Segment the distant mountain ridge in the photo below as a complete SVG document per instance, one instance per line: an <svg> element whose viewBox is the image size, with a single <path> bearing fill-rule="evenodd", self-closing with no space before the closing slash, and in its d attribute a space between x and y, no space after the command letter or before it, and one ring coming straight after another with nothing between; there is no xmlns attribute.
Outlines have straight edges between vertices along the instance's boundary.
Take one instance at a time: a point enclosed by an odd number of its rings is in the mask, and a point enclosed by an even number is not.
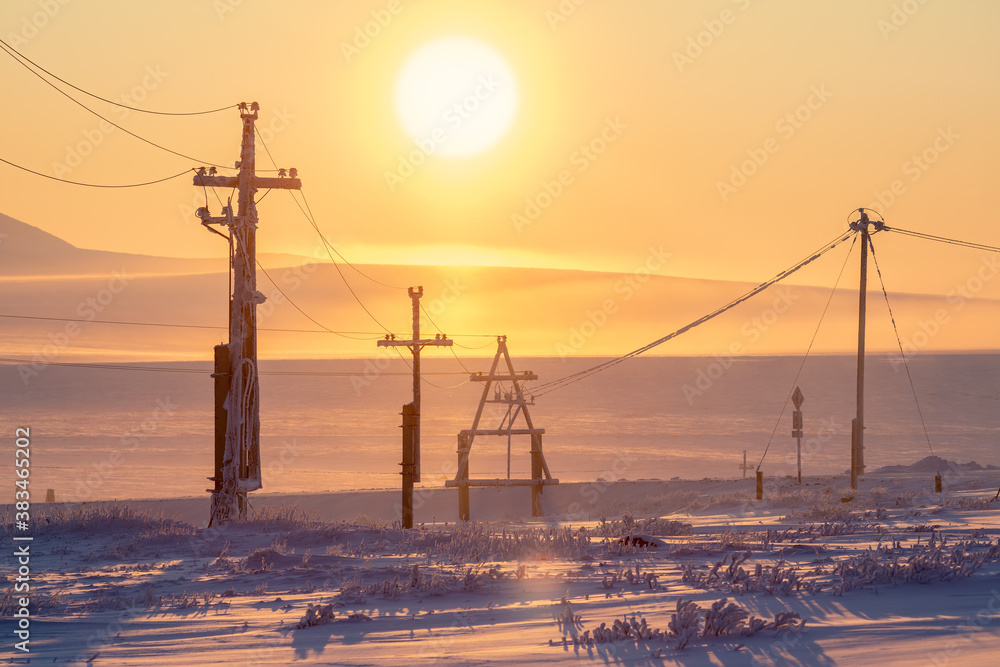
<svg viewBox="0 0 1000 667"><path fill-rule="evenodd" d="M343 267L294 255L262 255L257 288L267 299L258 309L258 323L267 330L258 343L262 358L280 359L370 357L378 354L372 341L388 332L404 335L412 325L406 287L423 286L424 329L456 336L456 348L488 355L492 336L507 335L518 356L618 356L688 325L757 286L752 282L572 269L372 264ZM32 358L59 339L59 358L159 360L199 358L224 338L228 312L229 276L228 258L182 259L80 249L40 229L0 214L0 324L5 332L0 344L5 355ZM857 293L853 288L838 289L831 301L830 288L782 283L652 352L670 355L717 355L717 360L686 382L705 392L735 356L799 354L816 333L817 323L825 316L813 353L850 353L857 337ZM918 352L996 350L997 335L990 323L1000 321L1000 300L972 298L960 309L945 296L895 293L891 298L904 347ZM896 339L886 317L869 310L869 352L884 351L898 357ZM64 325L44 318L74 318L188 325L186 329L87 324L67 339ZM107 291L116 273L123 274L128 289ZM927 334L928 320L943 312L948 319ZM344 334L301 333L321 327Z"/></svg>
<svg viewBox="0 0 1000 667"><path fill-rule="evenodd" d="M225 272L228 268L228 257L222 255L218 258L175 258L78 248L53 234L0 213L0 276L102 275L125 268L134 275L151 274L187 274ZM269 265L297 265L307 262L306 258L294 254L260 254L261 261Z"/></svg>

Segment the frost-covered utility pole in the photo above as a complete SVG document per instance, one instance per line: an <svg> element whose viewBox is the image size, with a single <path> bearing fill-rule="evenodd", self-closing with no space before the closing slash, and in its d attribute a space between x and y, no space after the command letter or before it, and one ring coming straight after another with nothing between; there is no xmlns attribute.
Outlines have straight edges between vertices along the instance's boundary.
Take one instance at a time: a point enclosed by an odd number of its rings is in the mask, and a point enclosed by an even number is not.
<svg viewBox="0 0 1000 667"><path fill-rule="evenodd" d="M420 323L419 300L423 294L423 286L409 288L408 293L412 302L412 340L396 340L393 335L387 335L385 339L377 342L378 347L408 347L412 355L413 389L413 403L403 408L404 422L404 440L402 468L402 528L413 528L413 484L420 481L420 407L421 403L420 352L424 346L453 346L453 341L443 334L436 335L434 339L420 339Z"/></svg>
<svg viewBox="0 0 1000 667"><path fill-rule="evenodd" d="M212 217L206 207L195 213L206 227L213 224L227 227L232 259L233 289L230 302L230 339L225 351L216 350L216 467L212 495L211 524L246 518L246 493L261 488L259 389L257 365L256 307L266 299L256 288L256 230L258 221L254 195L259 189L302 189L295 169L278 171L278 177L258 177L255 173L255 124L260 106L255 102L248 107L245 102L239 105L243 127L240 159L236 164L237 176L216 176L214 167L208 172L202 167L193 180L196 187L238 188L238 210L234 215L231 198L219 217ZM219 397L225 389L225 399Z"/></svg>
<svg viewBox="0 0 1000 667"><path fill-rule="evenodd" d="M868 249L870 242L869 225L876 231L881 231L885 224L881 221L871 221L865 208L858 208L859 219L849 224L852 230L861 232L861 252L859 306L859 319L857 372L856 417L852 422L851 475L851 488L856 490L859 476L864 475L864 385L865 363L865 339Z"/></svg>

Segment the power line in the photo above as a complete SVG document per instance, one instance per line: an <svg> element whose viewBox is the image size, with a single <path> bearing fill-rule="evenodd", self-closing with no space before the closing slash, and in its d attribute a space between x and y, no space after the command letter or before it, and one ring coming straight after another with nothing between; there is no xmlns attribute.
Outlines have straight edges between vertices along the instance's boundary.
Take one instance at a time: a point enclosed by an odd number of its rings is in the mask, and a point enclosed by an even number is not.
<svg viewBox="0 0 1000 667"><path fill-rule="evenodd" d="M915 388L903 348L884 282L875 254L874 246L869 236L868 242L872 253L872 257L881 286L893 328L900 354L915 403L916 408L923 432L931 454L934 457L934 452L922 413Z"/></svg>
<svg viewBox="0 0 1000 667"><path fill-rule="evenodd" d="M306 313L279 287L277 283L268 273L258 259L257 265L282 296L300 313L305 317L325 331L347 338L354 340L375 340L381 338L381 334L368 338L361 338L334 331L322 324Z"/></svg>
<svg viewBox="0 0 1000 667"><path fill-rule="evenodd" d="M105 320L48 316L37 316L0 313L0 318L47 321L73 322L84 323L137 326L198 329L217 330L229 330L229 326L170 323L144 322L117 320ZM335 331L327 329L260 328L258 328L259 331L288 333L329 334L348 334L366 336L382 337L384 332L372 331ZM456 334L463 337L480 336L482 334ZM366 338L360 340L371 340L374 338Z"/></svg>
<svg viewBox="0 0 1000 667"><path fill-rule="evenodd" d="M405 287L391 285L378 280L372 277L358 268L344 257L326 238L320 231L314 215L306 198L304 191L300 191L305 207L308 212L308 218L324 243L338 255L342 261L362 276L374 283L387 288L401 290L405 290Z"/></svg>
<svg viewBox="0 0 1000 667"><path fill-rule="evenodd" d="M322 233L319 229L314 215L303 191L300 190L305 208L292 196L299 209L303 214L317 233L324 245L328 247L328 253L331 249L346 264L355 271L367 279L379 285L392 289L405 290L405 287L390 285L374 278L362 271L345 258ZM257 135L270 160L275 167L278 166L258 129Z"/></svg>
<svg viewBox="0 0 1000 667"><path fill-rule="evenodd" d="M33 170L0 157L0 161L8 165L23 171L52 180L60 182L79 186L95 188L130 188L147 186L164 182L183 176L193 169L188 169L173 175L150 181L138 183L124 184L97 184L74 181L61 178Z"/></svg>
<svg viewBox="0 0 1000 667"><path fill-rule="evenodd" d="M535 387L534 396L538 397L579 381L590 375L600 372L641 354L662 344L726 312L798 271L833 249L851 237L854 231L848 231L838 237L795 265L785 270L723 306L677 330L626 354L581 371Z"/></svg>
<svg viewBox="0 0 1000 667"><path fill-rule="evenodd" d="M70 318L43 316L31 316L0 313L0 317L4 318L49 321L56 321L135 326L178 328L220 330L229 330L228 326L214 325L206 325L171 323L140 322L112 320L94 320L79 318ZM273 328L259 328L260 331L291 333L349 334L382 337L382 332L351 331L341 332L326 329L320 330ZM366 338L360 340L372 340Z"/></svg>
<svg viewBox="0 0 1000 667"><path fill-rule="evenodd" d="M0 357L0 364L6 365L49 366L57 366L111 370L146 372L158 372L200 374L209 374L213 372L210 368L201 369L180 367L176 368L105 363L47 361L37 362L33 360ZM341 377L352 377L357 376L359 372L335 371L261 371L259 375L290 376ZM465 375L463 371L428 371L428 375ZM412 376L409 372L384 371L379 373L380 376Z"/></svg>
<svg viewBox="0 0 1000 667"><path fill-rule="evenodd" d="M376 318L358 296L342 272L339 265L333 257L331 250L332 247L322 234L319 229L311 213L311 209L307 214L308 203L303 194L303 201L306 207L305 210L292 193L292 198L300 210L323 241L327 253L335 267L343 282L354 299L366 314L377 324L388 333L392 332L381 321ZM256 134L270 159L277 166L258 129Z"/></svg>
<svg viewBox="0 0 1000 667"><path fill-rule="evenodd" d="M166 152L196 162L222 168L233 169L223 165L198 159L168 148L162 145L147 139L127 129L92 109L64 91L33 69L26 63L15 57L16 61L31 73L53 89L93 115L108 123L114 127L141 141ZM0 48L9 54L14 56L5 44L0 44Z"/></svg>
<svg viewBox="0 0 1000 667"><path fill-rule="evenodd" d="M58 81L84 94L112 105L142 113L166 116L189 116L210 114L237 108L238 104L232 104L215 109L191 112L166 112L143 109L126 105L97 95L77 86L62 78L28 58L0 38L0 43L11 57L25 61Z"/></svg>
<svg viewBox="0 0 1000 667"><path fill-rule="evenodd" d="M337 271L342 281L354 299L366 314L377 324L387 332L391 333L389 329L376 318L358 296L350 284L333 255L331 251L332 246L327 241L320 231L314 219L311 215L306 214L306 211L292 193L292 198L306 217L313 228L324 242L324 247L330 259Z"/></svg>
<svg viewBox="0 0 1000 667"><path fill-rule="evenodd" d="M820 329L844 272L857 239L855 235L823 310L815 330L792 383L793 388L787 395L761 458L755 470L759 471L779 426L784 413L797 385L799 378L817 337Z"/></svg>
<svg viewBox="0 0 1000 667"><path fill-rule="evenodd" d="M913 237L945 243L969 248L989 251L994 252L1000 252L1000 247L948 238L929 234L896 228L891 228L887 226L883 230L894 232Z"/></svg>

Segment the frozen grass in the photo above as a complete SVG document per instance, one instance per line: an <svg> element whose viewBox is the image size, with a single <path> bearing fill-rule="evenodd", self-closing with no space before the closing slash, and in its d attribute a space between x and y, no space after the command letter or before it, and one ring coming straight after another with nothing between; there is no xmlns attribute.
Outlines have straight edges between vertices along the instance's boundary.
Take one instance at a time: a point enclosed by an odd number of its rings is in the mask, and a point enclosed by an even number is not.
<svg viewBox="0 0 1000 667"><path fill-rule="evenodd" d="M614 619L611 623L603 622L598 626L580 633L576 633L576 628L582 625L582 617L575 614L566 600L562 600L563 608L557 617L560 629L572 635L572 645L585 647L614 642L657 643L672 644L678 650L686 649L692 642L707 643L713 638L728 636L748 637L769 629L776 634L784 632L801 632L806 624L797 612L778 612L770 622L754 617L736 603L724 598L716 601L707 609L703 609L695 602L678 598L666 630L661 630L649 624L645 617L640 619L634 614ZM662 657L662 649L656 649L652 657ZM564 634L563 643L568 644L567 638Z"/></svg>
<svg viewBox="0 0 1000 667"><path fill-rule="evenodd" d="M690 535L692 531L692 524L677 521L657 518L635 519L632 514L627 513L622 515L621 520L608 520L602 517L599 524L593 530L593 534L600 537L622 537L638 533L656 536L677 536Z"/></svg>
<svg viewBox="0 0 1000 667"><path fill-rule="evenodd" d="M471 522L458 525L452 530L430 531L419 534L407 533L408 548L419 549L429 558L446 559L454 563L477 563L489 561L512 561L541 558L557 558L578 559L590 554L592 547L586 530L575 531L569 527L551 528L532 527L516 528L484 522Z"/></svg>
<svg viewBox="0 0 1000 667"><path fill-rule="evenodd" d="M72 533L86 533L90 535L113 534L128 535L131 540L144 541L165 537L190 536L196 530L188 524L159 515L155 515L133 503L114 502L72 505L42 504L34 506L31 527L34 535L41 536L67 532ZM4 529L7 534L12 534L13 526L5 516Z"/></svg>

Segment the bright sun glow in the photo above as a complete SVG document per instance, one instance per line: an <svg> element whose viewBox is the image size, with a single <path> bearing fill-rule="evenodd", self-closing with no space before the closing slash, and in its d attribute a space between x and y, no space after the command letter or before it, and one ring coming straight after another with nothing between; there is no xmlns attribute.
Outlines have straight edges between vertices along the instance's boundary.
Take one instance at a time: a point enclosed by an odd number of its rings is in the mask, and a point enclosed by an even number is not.
<svg viewBox="0 0 1000 667"><path fill-rule="evenodd" d="M504 135L512 123L517 107L517 89L513 73L501 55L479 40L463 37L440 38L424 46L410 57L401 71L396 88L396 107L401 121L410 136L428 153L459 158L477 154L496 144Z"/></svg>

